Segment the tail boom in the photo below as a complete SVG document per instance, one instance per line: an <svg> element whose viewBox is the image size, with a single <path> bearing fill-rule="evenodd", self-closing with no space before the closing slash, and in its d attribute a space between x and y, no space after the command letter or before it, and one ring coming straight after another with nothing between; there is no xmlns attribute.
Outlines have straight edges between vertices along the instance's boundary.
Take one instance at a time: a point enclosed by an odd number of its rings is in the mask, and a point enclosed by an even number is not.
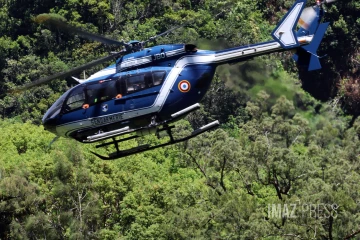
<svg viewBox="0 0 360 240"><path fill-rule="evenodd" d="M279 42L275 41L266 42L242 47L223 50L215 52L215 56L214 63L219 64L233 63L242 61L251 58L258 56L275 52L285 51L288 50L283 48ZM310 43L314 36L305 36L301 37L295 37L301 47Z"/></svg>
<svg viewBox="0 0 360 240"><path fill-rule="evenodd" d="M323 9L319 6L305 8L307 0L297 0L273 31L271 35L274 39L274 41L250 45L243 47L233 48L215 52L215 62L218 64L239 62L253 57L270 53L284 51L292 49L296 49L296 53L293 58L301 66L306 66L309 71L320 69L321 65L316 52L319 46L329 24L330 23L320 23L323 15ZM298 22L301 26L299 31L295 32ZM299 22L300 16L302 21ZM306 24L307 28L303 28Z"/></svg>

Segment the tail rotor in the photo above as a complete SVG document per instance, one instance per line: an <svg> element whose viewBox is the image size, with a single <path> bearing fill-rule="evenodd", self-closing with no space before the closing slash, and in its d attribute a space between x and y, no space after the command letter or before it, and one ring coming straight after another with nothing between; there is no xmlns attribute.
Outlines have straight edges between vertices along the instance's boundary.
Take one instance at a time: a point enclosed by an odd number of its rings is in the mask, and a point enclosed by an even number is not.
<svg viewBox="0 0 360 240"><path fill-rule="evenodd" d="M322 0L324 1L317 0L315 5L304 9L299 19L300 28L297 32L297 37L306 36L313 36L313 39L310 44L298 48L296 53L293 57L298 64L298 65L306 68L310 71L320 69L321 65L319 59L320 58L316 53L319 46L329 24L330 23L322 23L322 18L326 10L325 6L336 1L337 0Z"/></svg>

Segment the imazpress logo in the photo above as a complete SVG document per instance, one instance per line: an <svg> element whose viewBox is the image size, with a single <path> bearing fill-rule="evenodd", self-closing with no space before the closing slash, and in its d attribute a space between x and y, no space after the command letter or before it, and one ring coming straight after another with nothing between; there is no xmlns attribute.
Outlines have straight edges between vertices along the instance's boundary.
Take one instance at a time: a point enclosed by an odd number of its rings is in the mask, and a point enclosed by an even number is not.
<svg viewBox="0 0 360 240"><path fill-rule="evenodd" d="M319 203L314 204L312 203L281 203L277 204L268 204L268 218L296 218L300 217L321 218L336 218L338 213L337 211L339 207L337 204Z"/></svg>

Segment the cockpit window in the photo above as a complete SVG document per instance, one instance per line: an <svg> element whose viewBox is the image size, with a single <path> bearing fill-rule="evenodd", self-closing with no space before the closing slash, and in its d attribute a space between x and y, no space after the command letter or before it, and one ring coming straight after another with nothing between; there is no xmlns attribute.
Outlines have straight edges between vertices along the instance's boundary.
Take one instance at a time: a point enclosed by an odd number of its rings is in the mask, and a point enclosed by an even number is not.
<svg viewBox="0 0 360 240"><path fill-rule="evenodd" d="M153 71L155 72L148 71L150 72L135 75L118 77L118 79L106 80L80 85L70 89L68 94L64 94L61 99L58 100L47 113L45 117L48 117L59 113L62 105L65 102L63 109L64 112L67 112L82 108L86 105L88 107L99 103L117 98L121 98L123 95L130 94L137 91L153 87L161 84L166 74L166 71Z"/></svg>
<svg viewBox="0 0 360 240"><path fill-rule="evenodd" d="M84 90L84 86L81 86L77 87L72 91L67 99L65 106L65 110L67 111L71 111L78 108L81 108L84 103L86 98Z"/></svg>
<svg viewBox="0 0 360 240"><path fill-rule="evenodd" d="M158 72L153 72L152 74L153 78L153 82L154 86L160 85L162 82L164 78L165 74L165 72L161 71L156 71Z"/></svg>
<svg viewBox="0 0 360 240"><path fill-rule="evenodd" d="M66 103L63 110L67 112L84 107L84 103L89 106L106 101L113 99L117 96L118 92L116 84L116 81L112 80L105 80L84 85L78 86L70 92L69 97L67 97Z"/></svg>
<svg viewBox="0 0 360 240"><path fill-rule="evenodd" d="M88 104L92 105L98 103L111 100L111 99L115 98L118 93L117 92L116 81L111 81L97 82L97 83L86 86L87 104Z"/></svg>
<svg viewBox="0 0 360 240"><path fill-rule="evenodd" d="M58 100L47 113L45 117L52 116L59 113L62 105L65 102L63 109L64 112L72 111L83 107L87 105L87 107L103 102L120 98L124 95L160 85L163 81L166 74L166 71L156 71L152 72L148 72L130 76L128 75L118 77L117 79L105 80L79 85L69 90L69 94L64 94L61 99Z"/></svg>
<svg viewBox="0 0 360 240"><path fill-rule="evenodd" d="M70 89L61 96L48 110L44 116L42 120L43 122L47 119L53 118L57 116L59 114L63 104L67 96L71 90L72 89Z"/></svg>

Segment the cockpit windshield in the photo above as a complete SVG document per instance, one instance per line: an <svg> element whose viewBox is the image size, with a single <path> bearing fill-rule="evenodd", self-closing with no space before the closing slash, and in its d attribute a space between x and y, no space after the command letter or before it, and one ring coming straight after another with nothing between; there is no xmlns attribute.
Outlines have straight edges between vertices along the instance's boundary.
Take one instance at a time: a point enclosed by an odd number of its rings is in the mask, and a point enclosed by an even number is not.
<svg viewBox="0 0 360 240"><path fill-rule="evenodd" d="M47 111L42 120L43 122L47 119L52 118L59 114L62 108L62 106L67 96L70 92L73 89L70 89L62 95Z"/></svg>
<svg viewBox="0 0 360 240"><path fill-rule="evenodd" d="M82 106L85 102L86 98L85 94L84 87L83 85L78 85L69 95L69 96L66 101L65 107L65 111L71 111L75 109L81 108Z"/></svg>

